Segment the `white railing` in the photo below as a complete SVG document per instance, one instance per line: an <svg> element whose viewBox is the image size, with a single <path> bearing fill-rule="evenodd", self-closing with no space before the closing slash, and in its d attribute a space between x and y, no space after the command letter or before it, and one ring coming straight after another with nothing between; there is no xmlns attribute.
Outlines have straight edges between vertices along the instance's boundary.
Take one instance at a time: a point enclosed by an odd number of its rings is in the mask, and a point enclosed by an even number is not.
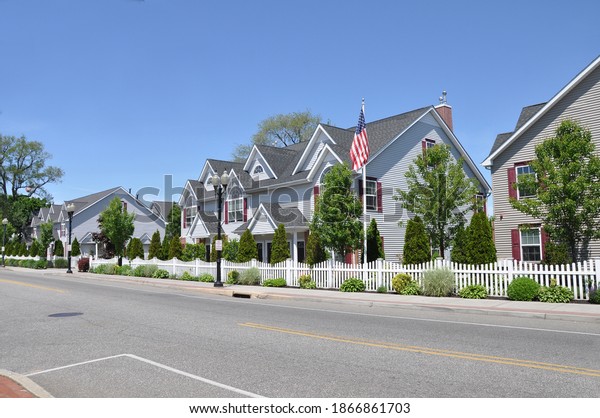
<svg viewBox="0 0 600 418"><path fill-rule="evenodd" d="M527 276L537 281L541 286L549 286L552 279L556 279L556 284L572 289L576 300L588 300L589 287L600 287L600 259L591 260L568 265L552 266L513 261L509 260L483 265L470 265L453 263L445 260L438 260L418 265L404 265L379 259L365 265L352 265L329 260L311 267L306 264L293 262L289 260L273 265L255 260L244 263L233 263L222 259L222 280L226 282L228 273L235 270L240 272L254 267L260 271L261 281L272 278L284 278L288 286L298 287L298 277L308 274L315 282L317 288L330 289L339 289L344 280L354 277L364 280L367 291L374 291L383 285L391 291L393 277L400 273L406 273L422 285L423 272L437 268L448 268L454 272L456 290L473 284L483 285L491 296L505 297L508 284L516 277ZM153 264L179 277L185 271L196 277L206 272L216 277L216 263L203 262L199 260L187 262L176 259L165 261L156 259L148 260L135 259L130 261L124 258L122 264L129 264L134 268L140 265ZM90 268L103 264L116 264L117 258L109 260L100 259L90 260Z"/></svg>

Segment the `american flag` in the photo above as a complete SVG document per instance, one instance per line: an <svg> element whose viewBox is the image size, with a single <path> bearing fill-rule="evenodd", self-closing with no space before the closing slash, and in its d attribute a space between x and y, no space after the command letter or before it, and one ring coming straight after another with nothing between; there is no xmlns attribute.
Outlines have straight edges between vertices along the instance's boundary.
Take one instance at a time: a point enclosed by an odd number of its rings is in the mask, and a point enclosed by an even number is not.
<svg viewBox="0 0 600 418"><path fill-rule="evenodd" d="M359 118L350 152L350 157L353 163L353 170L355 171L365 165L369 156L369 147L364 114L364 102L359 115Z"/></svg>

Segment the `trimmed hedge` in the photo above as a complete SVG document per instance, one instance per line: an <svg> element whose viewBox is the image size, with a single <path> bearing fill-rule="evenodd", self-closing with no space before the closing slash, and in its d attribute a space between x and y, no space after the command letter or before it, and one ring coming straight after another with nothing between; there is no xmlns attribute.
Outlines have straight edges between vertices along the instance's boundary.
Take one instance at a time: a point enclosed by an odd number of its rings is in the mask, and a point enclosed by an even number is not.
<svg viewBox="0 0 600 418"><path fill-rule="evenodd" d="M538 295L542 287L534 280L528 277L518 277L513 280L507 287L507 295L509 300L520 301L533 301Z"/></svg>

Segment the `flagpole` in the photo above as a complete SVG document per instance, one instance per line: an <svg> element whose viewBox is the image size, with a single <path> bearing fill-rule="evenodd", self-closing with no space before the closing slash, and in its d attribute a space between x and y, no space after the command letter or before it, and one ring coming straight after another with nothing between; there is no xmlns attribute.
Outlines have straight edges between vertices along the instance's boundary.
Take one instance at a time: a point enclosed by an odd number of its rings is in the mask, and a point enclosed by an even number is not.
<svg viewBox="0 0 600 418"><path fill-rule="evenodd" d="M367 216L366 211L367 213L366 206L366 189L367 185L366 180L366 161L363 167L362 171L363 191L363 233L364 242L363 255L363 267L367 268L366 267L367 259ZM365 101L363 97L362 102L362 111L364 116L364 107Z"/></svg>

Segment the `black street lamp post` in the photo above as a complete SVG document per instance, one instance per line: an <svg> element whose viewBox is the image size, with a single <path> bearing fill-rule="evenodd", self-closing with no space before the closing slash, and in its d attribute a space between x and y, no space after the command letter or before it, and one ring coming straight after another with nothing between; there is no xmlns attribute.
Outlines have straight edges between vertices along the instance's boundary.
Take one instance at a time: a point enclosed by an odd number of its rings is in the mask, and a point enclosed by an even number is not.
<svg viewBox="0 0 600 418"><path fill-rule="evenodd" d="M223 195L227 188L229 177L226 169L220 178L216 173L213 175L211 181L217 195L218 205L218 217L217 240L215 247L217 251L217 265L216 280L213 287L223 287L223 284L221 280L221 258L222 252L221 229L222 231L221 222L221 216L223 199Z"/></svg>
<svg viewBox="0 0 600 418"><path fill-rule="evenodd" d="M68 241L68 268L67 273L68 273L72 274L71 263L71 251L72 219L75 208L75 206L73 203L69 203L66 207L68 215L69 220Z"/></svg>
<svg viewBox="0 0 600 418"><path fill-rule="evenodd" d="M3 228L3 234L2 253L2 267L5 267L5 245L6 231L8 222L7 218L5 218L2 220Z"/></svg>

